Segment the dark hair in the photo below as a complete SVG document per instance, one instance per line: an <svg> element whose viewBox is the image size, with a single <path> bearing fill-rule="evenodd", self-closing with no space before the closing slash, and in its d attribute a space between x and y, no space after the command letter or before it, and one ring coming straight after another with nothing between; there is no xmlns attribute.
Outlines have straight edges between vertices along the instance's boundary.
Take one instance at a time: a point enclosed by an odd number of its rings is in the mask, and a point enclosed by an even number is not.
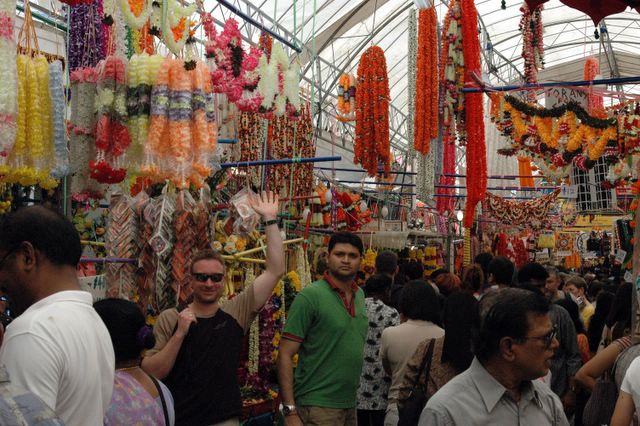
<svg viewBox="0 0 640 426"><path fill-rule="evenodd" d="M316 264L316 274L323 275L325 271L326 271L328 267L327 260L324 258L319 258Z"/></svg>
<svg viewBox="0 0 640 426"><path fill-rule="evenodd" d="M516 340L526 337L529 330L529 313L544 314L549 313L549 302L539 293L513 288L507 288L500 291L495 298L492 306L488 308L486 315L481 318L479 330L473 335L474 352L480 361L486 361L499 351L500 340L505 337L510 337Z"/></svg>
<svg viewBox="0 0 640 426"><path fill-rule="evenodd" d="M336 232L331 235L328 245L328 252L332 251L336 244L342 243L349 244L357 248L361 256L364 252L364 249L362 241L360 237L352 233L348 232Z"/></svg>
<svg viewBox="0 0 640 426"><path fill-rule="evenodd" d="M568 296L566 298L560 299L555 302L558 305L563 307L569 314L573 322L576 334L585 334L585 330L584 325L580 317L579 308L577 304Z"/></svg>
<svg viewBox="0 0 640 426"><path fill-rule="evenodd" d="M611 309L615 297L614 293L606 291L601 291L596 300L595 311L590 320L587 334L589 345L589 350L595 353L599 346L602 337L602 333L606 322L606 319Z"/></svg>
<svg viewBox="0 0 640 426"><path fill-rule="evenodd" d="M443 274L439 274L434 281L434 282L439 290L440 294L446 297L452 293L456 291L460 290L460 279L455 274L447 272Z"/></svg>
<svg viewBox="0 0 640 426"><path fill-rule="evenodd" d="M473 328L478 326L479 322L478 303L475 297L468 293L464 292L455 292L446 299L443 311L443 322L445 334L441 360L444 362L449 362L455 369L459 373L467 369L471 364L473 357L471 349L472 333Z"/></svg>
<svg viewBox="0 0 640 426"><path fill-rule="evenodd" d="M612 327L617 322L625 325L631 323L631 305L630 301L632 297L632 283L625 282L619 286L615 294L615 297L608 316L606 320L606 326Z"/></svg>
<svg viewBox="0 0 640 426"><path fill-rule="evenodd" d="M224 259L221 254L217 251L212 249L207 249L196 252L192 257L190 267L190 272L193 273L193 267L198 261L207 260L215 260L219 262L225 268L225 264Z"/></svg>
<svg viewBox="0 0 640 426"><path fill-rule="evenodd" d="M29 242L37 250L46 256L51 263L58 266L77 266L81 256L82 250L78 233L74 226L67 218L56 212L40 206L31 206L22 208L8 215L0 222L0 248L8 251L17 249L22 242Z"/></svg>
<svg viewBox="0 0 640 426"><path fill-rule="evenodd" d="M439 275L443 274L448 273L450 272L446 269L442 268L439 268L435 270L429 275L429 277L433 282Z"/></svg>
<svg viewBox="0 0 640 426"><path fill-rule="evenodd" d="M473 263L479 265L485 275L485 277L488 273L488 271L489 265L493 258L493 255L490 253L484 252L479 254L474 257Z"/></svg>
<svg viewBox="0 0 640 426"><path fill-rule="evenodd" d="M590 300L596 300L596 297L597 299L599 293L604 290L604 286L605 284L601 281L593 279L588 285L587 293L589 297Z"/></svg>
<svg viewBox="0 0 640 426"><path fill-rule="evenodd" d="M365 294L368 297L372 295L378 295L383 294L391 288L392 280L389 276L382 274L374 274L368 278L364 286L362 287Z"/></svg>
<svg viewBox="0 0 640 426"><path fill-rule="evenodd" d="M500 284L510 286L512 285L515 268L513 262L509 259L503 256L496 256L490 261L488 268L488 272L493 275L496 284Z"/></svg>
<svg viewBox="0 0 640 426"><path fill-rule="evenodd" d="M376 272L382 274L394 275L397 271L398 263L398 257L395 252L389 251L383 251L376 256L375 265Z"/></svg>
<svg viewBox="0 0 640 426"><path fill-rule="evenodd" d="M485 278L484 273L480 265L472 264L465 269L461 283L461 288L464 290L472 293L477 292L484 287Z"/></svg>
<svg viewBox="0 0 640 426"><path fill-rule="evenodd" d="M115 353L116 362L121 362L135 360L140 358L142 350L147 349L151 349L155 344L155 338L150 327L146 325L144 315L138 306L134 303L123 299L110 298L99 301L94 304L94 308L102 319L110 334Z"/></svg>
<svg viewBox="0 0 640 426"><path fill-rule="evenodd" d="M435 290L423 280L412 280L404 285L400 296L399 307L399 312L409 319L417 320L430 321L436 324L440 324L440 304Z"/></svg>
<svg viewBox="0 0 640 426"><path fill-rule="evenodd" d="M538 282L544 282L549 276L548 272L541 264L534 262L529 262L522 267L518 272L517 278L519 283L532 283L533 281Z"/></svg>
<svg viewBox="0 0 640 426"><path fill-rule="evenodd" d="M404 268L404 274L407 276L408 280L416 280L423 279L424 275L424 267L422 263L414 261L411 261L406 264Z"/></svg>

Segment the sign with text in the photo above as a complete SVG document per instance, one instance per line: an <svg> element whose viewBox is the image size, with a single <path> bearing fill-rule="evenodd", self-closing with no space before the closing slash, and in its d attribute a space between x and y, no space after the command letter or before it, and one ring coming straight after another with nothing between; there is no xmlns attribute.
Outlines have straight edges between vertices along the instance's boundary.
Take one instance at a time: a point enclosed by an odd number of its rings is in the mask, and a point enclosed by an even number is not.
<svg viewBox="0 0 640 426"><path fill-rule="evenodd" d="M576 185L562 185L561 188L560 198L569 199L577 199L578 195L578 186Z"/></svg>
<svg viewBox="0 0 640 426"><path fill-rule="evenodd" d="M546 108L555 108L571 102L577 103L585 109L588 109L588 95L586 91L573 88L559 87L552 87L550 88L545 88L545 104Z"/></svg>

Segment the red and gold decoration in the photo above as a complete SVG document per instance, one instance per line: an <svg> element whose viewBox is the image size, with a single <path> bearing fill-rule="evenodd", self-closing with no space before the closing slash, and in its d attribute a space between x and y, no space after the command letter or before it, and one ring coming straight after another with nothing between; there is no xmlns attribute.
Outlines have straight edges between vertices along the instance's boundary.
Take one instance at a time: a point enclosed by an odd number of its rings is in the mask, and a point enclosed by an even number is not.
<svg viewBox="0 0 640 426"><path fill-rule="evenodd" d="M597 115L600 116L604 112L603 99L602 95L597 95L592 92L592 88L589 89L588 104L588 112L593 115ZM586 59L584 67L584 80L595 80L600 73L599 62L596 57L590 57Z"/></svg>
<svg viewBox="0 0 640 426"><path fill-rule="evenodd" d="M542 13L543 6L541 5L531 10L525 2L520 9L523 14L519 26L523 39L523 47L522 56L524 60L524 71L526 83L537 83L537 74L539 70L544 69L544 55L543 36ZM530 100L535 100L535 91L529 91Z"/></svg>
<svg viewBox="0 0 640 426"><path fill-rule="evenodd" d="M354 156L354 164L360 164L372 177L377 175L379 168L383 170L385 175L389 174L391 167L391 159L389 133L389 86L387 72L386 61L383 50L377 46L372 46L363 53L358 68L358 95L356 99L356 124Z"/></svg>
<svg viewBox="0 0 640 426"><path fill-rule="evenodd" d="M616 118L606 119L591 116L576 103L569 103L559 107L548 109L532 104L527 104L512 96L492 93L492 119L503 135L511 139L512 147L497 151L503 155L513 155L517 153L533 157L534 161L545 163L538 165L547 177L566 177L571 169L567 166L572 164L584 171L593 167L598 159L604 156L613 164L624 154L618 142L618 124ZM559 171L559 175L551 176Z"/></svg>
<svg viewBox="0 0 640 426"><path fill-rule="evenodd" d="M516 201L507 199L487 192L484 207L490 215L504 224L519 225L528 225L541 224L547 217L550 209L555 202L561 190L558 189L537 199L522 201Z"/></svg>
<svg viewBox="0 0 640 426"><path fill-rule="evenodd" d="M415 149L423 155L429 154L430 140L438 137L438 69L436 65L438 60L437 29L437 18L434 6L426 9L419 9L418 30L418 42L416 68L416 87L414 125L414 139Z"/></svg>

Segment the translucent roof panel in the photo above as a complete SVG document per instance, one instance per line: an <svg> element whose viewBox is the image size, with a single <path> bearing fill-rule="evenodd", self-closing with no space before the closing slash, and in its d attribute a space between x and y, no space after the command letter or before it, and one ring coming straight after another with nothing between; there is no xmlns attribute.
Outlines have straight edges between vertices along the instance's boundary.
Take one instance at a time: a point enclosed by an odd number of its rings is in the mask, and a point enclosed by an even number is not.
<svg viewBox="0 0 640 426"><path fill-rule="evenodd" d="M321 85L325 101L331 101L328 96L335 96L337 79L342 72L356 72L360 57L367 47L375 43L385 50L390 83L392 104L403 113L407 113L407 21L410 9L415 7L411 0L233 0L234 5L305 49L298 57L307 78ZM606 33L599 40L594 37L595 26L588 16L563 4L558 0L551 0L544 4L543 19L546 70L539 73L539 81L561 81L582 79L582 64L587 56L599 57L603 77L640 75L640 17L638 13L630 10L604 19ZM521 18L521 1L506 0L507 7L504 11L499 0L476 0L482 33L481 38L486 57L491 61L492 69L484 75L492 85L521 82L523 72L522 39L518 26ZM205 8L216 9L213 15L233 16L214 0L205 0ZM439 21L443 22L449 0L434 0ZM639 86L624 86L624 92L638 93ZM258 31L247 30L249 39L256 40ZM313 63L314 49L320 63Z"/></svg>

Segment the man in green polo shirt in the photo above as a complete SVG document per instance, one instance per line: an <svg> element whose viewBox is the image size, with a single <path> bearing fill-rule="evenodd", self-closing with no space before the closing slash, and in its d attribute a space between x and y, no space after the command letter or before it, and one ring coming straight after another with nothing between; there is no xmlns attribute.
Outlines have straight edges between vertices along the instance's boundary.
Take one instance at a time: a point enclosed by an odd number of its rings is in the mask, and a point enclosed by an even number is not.
<svg viewBox="0 0 640 426"><path fill-rule="evenodd" d="M304 424L335 426L356 426L356 394L363 362L363 350L368 327L363 291L355 284L354 280L359 269L363 253L363 243L358 236L345 232L332 234L328 247L327 269L322 279L313 283L301 291L292 303L280 343L277 365L281 396L283 404L282 409L286 426L296 426ZM297 353L299 357L294 379L293 358Z"/></svg>

